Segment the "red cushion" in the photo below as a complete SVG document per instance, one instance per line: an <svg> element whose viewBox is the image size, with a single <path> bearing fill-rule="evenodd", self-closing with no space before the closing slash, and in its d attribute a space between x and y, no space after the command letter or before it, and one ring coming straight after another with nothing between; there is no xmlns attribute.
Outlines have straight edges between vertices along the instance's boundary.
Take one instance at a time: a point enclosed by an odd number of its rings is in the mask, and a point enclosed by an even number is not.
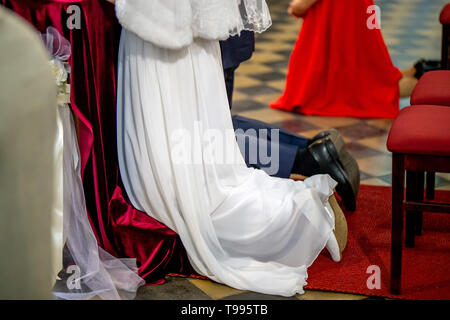
<svg viewBox="0 0 450 320"><path fill-rule="evenodd" d="M439 21L440 19L441 24L450 24L450 3L449 3L445 5L440 14L440 16Z"/></svg>
<svg viewBox="0 0 450 320"><path fill-rule="evenodd" d="M414 105L435 105L450 106L450 70L440 70L438 71L431 71L426 73L421 77L413 91L411 98L411 104Z"/></svg>
<svg viewBox="0 0 450 320"><path fill-rule="evenodd" d="M394 122L389 133L387 144L388 150L395 153L414 154L428 154L446 156L450 156L450 108L443 106L421 105L404 108L405 109L401 110Z"/></svg>

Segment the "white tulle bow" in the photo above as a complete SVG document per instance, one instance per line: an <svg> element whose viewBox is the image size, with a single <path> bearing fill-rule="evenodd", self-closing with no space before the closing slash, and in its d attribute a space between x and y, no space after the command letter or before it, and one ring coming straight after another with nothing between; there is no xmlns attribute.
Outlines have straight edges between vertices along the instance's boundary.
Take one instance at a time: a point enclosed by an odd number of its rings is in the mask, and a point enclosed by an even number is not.
<svg viewBox="0 0 450 320"><path fill-rule="evenodd" d="M118 259L99 247L88 218L83 187L80 170L80 157L77 137L74 123L69 105L70 85L68 81L70 68L67 62L71 55L71 44L53 27L48 27L45 34L41 34L41 38L46 46L51 57L50 62L58 89L57 124L57 134L54 151L55 167L55 198L52 221L53 271L55 275L60 271L64 260L65 268L59 274L60 279L54 287L53 294L57 297L64 299L89 299L96 296L105 299L131 299L135 297L137 288L146 282L137 275L136 259Z"/></svg>

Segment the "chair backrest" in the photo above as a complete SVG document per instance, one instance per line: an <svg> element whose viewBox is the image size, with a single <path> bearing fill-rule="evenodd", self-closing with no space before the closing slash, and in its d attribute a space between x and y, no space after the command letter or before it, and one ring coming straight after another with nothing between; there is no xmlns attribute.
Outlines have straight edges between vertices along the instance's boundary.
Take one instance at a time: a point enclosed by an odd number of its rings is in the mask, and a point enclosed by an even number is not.
<svg viewBox="0 0 450 320"><path fill-rule="evenodd" d="M444 6L440 14L439 20L443 26L442 41L442 52L441 57L442 69L446 70L450 70L450 3L448 3L448 4Z"/></svg>

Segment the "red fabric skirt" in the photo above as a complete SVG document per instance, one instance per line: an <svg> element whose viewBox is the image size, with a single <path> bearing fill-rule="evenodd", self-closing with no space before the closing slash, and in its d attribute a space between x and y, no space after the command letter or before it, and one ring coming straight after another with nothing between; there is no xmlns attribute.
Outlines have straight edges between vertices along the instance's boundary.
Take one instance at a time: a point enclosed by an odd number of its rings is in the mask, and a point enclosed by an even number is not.
<svg viewBox="0 0 450 320"><path fill-rule="evenodd" d="M332 116L346 116L362 118L394 118L399 110L399 89L398 82L401 77L401 73L393 64L379 29L369 29L366 24L371 15L367 10L369 6L373 4L373 0L348 0L344 1L320 0L317 4L310 8L305 18L298 38L291 56L286 81L285 92L269 107L311 115Z"/></svg>

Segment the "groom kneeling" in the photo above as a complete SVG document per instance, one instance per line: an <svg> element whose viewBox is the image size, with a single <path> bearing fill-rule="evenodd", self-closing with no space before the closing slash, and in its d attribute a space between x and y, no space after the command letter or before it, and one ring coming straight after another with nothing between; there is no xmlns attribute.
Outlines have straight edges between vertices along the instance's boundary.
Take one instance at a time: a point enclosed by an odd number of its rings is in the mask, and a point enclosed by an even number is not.
<svg viewBox="0 0 450 320"><path fill-rule="evenodd" d="M299 174L305 176L311 176L317 174L328 174L339 183L335 190L342 197L346 209L352 211L356 209L356 197L359 189L360 177L359 168L356 161L347 151L343 140L336 129L331 129L320 133L311 139L300 136L283 129L275 127L263 122L239 116L233 116L233 124L239 144L247 165L264 170L271 175L283 178L289 178L291 174ZM253 32L243 31L240 35L221 42L222 56L225 80L229 103L231 109L234 83L234 73L242 61L250 59L254 50L254 36ZM270 155L272 150L279 150L279 165L275 173L273 171L273 164L262 160L259 151L256 159L245 150L258 150L261 146L266 148L266 154ZM272 139L271 133L275 129L279 133L277 139Z"/></svg>

